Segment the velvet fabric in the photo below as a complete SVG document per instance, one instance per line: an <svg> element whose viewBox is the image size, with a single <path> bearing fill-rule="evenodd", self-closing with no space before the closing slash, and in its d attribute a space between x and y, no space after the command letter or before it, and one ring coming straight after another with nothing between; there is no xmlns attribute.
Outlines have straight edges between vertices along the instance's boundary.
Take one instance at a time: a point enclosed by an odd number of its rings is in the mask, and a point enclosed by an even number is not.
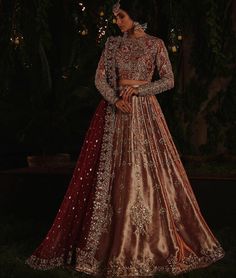
<svg viewBox="0 0 236 278"><path fill-rule="evenodd" d="M104 126L107 103L104 99L99 104L95 112L86 135L75 169L66 193L56 216L52 225L45 238L32 254L25 262L33 267L44 270L53 268L61 265L67 262L70 263L73 256L73 251L79 242L83 247L85 244L85 239L83 235L86 231L90 219L89 214L91 210L96 181L96 172L98 169L98 163L100 155Z"/></svg>

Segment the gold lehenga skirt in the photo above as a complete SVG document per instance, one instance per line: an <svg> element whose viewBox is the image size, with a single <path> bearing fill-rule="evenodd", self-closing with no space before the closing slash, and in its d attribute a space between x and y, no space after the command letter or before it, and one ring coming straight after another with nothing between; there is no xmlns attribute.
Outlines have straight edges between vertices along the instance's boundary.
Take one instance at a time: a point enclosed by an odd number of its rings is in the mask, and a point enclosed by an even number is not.
<svg viewBox="0 0 236 278"><path fill-rule="evenodd" d="M89 250L94 247L94 258L88 256L86 261L86 250L77 250L76 270L92 274L99 275L102 264L103 277L140 277L153 276L159 272L165 272L175 275L197 268L205 267L218 260L224 256L224 251L204 220L169 130L159 104L155 96L134 97L132 99L132 113L126 114L117 109L112 113L114 108L108 107L106 128L109 134L110 127L109 118L113 114L114 133L103 143L108 153L104 158L104 167L107 165L105 161L111 161L110 167L101 181L96 199L97 205L96 215L93 216L95 221L100 222L101 226L96 226L90 234L88 240ZM100 211L106 210L106 217L105 226ZM105 205L106 196L110 196L109 203Z"/></svg>

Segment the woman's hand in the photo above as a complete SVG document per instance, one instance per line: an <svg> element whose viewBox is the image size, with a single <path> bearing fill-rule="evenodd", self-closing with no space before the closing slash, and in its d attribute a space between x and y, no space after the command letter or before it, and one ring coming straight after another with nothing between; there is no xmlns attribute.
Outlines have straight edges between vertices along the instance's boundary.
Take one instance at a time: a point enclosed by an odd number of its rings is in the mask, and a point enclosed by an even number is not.
<svg viewBox="0 0 236 278"><path fill-rule="evenodd" d="M115 102L115 106L123 112L126 113L130 113L132 110L131 104L129 102L122 99L120 99Z"/></svg>
<svg viewBox="0 0 236 278"><path fill-rule="evenodd" d="M131 102L131 99L132 95L137 95L138 93L137 88L130 86L125 87L121 92L120 95L121 96L123 100Z"/></svg>

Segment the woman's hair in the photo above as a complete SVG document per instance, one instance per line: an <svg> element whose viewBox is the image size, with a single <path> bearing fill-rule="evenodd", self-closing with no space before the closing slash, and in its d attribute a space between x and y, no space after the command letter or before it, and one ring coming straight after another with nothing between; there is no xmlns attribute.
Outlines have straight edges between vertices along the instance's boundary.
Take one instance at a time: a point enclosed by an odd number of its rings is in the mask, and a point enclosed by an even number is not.
<svg viewBox="0 0 236 278"><path fill-rule="evenodd" d="M120 0L120 9L124 10L134 22L135 20L141 24L148 22L147 10L148 11L147 5L147 1L128 0ZM146 6L145 4L146 1Z"/></svg>

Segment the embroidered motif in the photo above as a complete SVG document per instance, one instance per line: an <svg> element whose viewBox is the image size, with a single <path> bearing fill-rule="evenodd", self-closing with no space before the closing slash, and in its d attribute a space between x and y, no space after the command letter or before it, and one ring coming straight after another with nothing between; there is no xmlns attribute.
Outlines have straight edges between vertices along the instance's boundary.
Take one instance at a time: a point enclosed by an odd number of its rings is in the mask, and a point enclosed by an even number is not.
<svg viewBox="0 0 236 278"><path fill-rule="evenodd" d="M24 262L33 268L36 269L44 270L48 269L52 269L59 266L63 265L64 261L64 257L63 255L59 257L53 258L49 260L50 259L43 259L36 257L38 256L33 255L31 256Z"/></svg>
<svg viewBox="0 0 236 278"><path fill-rule="evenodd" d="M104 50L102 52L95 75L95 86L103 96L109 103L114 104L119 98L117 94L117 89L109 84L108 80L111 80L114 85L118 79L144 80L149 81L149 83L138 86L138 96L142 96L158 94L174 87L174 77L167 50L163 41L159 38L147 34L139 39L135 39L124 37L109 37L106 42ZM159 73L160 79L156 81L151 82L155 67L156 66Z"/></svg>
<svg viewBox="0 0 236 278"><path fill-rule="evenodd" d="M118 213L122 212L121 211L121 207L123 202L123 193L124 195L123 191L125 187L125 186L122 182L119 187L120 189L119 200L119 204Z"/></svg>
<svg viewBox="0 0 236 278"><path fill-rule="evenodd" d="M131 207L130 212L131 222L135 227L135 233L138 234L147 234L146 228L145 226L149 223L151 222L151 213L149 209L143 205L144 201L141 197L140 195L140 191L138 189L138 191L135 202L134 203Z"/></svg>
<svg viewBox="0 0 236 278"><path fill-rule="evenodd" d="M160 214L165 214L166 210L164 207L161 207L159 211Z"/></svg>
<svg viewBox="0 0 236 278"><path fill-rule="evenodd" d="M114 104L119 98L116 94L117 88L117 84L116 79L114 58L116 54L116 50L119 45L119 43L120 37L115 38L113 37L109 37L106 42L103 50L96 70L95 77L95 85L99 92L101 93L105 100L107 100L110 104Z"/></svg>
<svg viewBox="0 0 236 278"><path fill-rule="evenodd" d="M103 228L103 232L108 232L111 224L112 223L113 209L112 205L110 203L106 206L105 219L105 223Z"/></svg>
<svg viewBox="0 0 236 278"><path fill-rule="evenodd" d="M107 270L108 277L121 276L136 276L140 275L145 276L145 275L149 276L151 274L155 272L156 267L153 260L152 259L148 257L144 257L143 261L142 259L131 260L129 265L125 266L123 262L119 259L113 257L111 261L109 262L108 267L108 272Z"/></svg>
<svg viewBox="0 0 236 278"><path fill-rule="evenodd" d="M123 36L121 42L120 46L117 51L115 59L116 59L117 74L119 79L147 80L151 80L154 71L155 65L155 53L157 52L155 41L157 39L149 35L146 35L138 39Z"/></svg>
<svg viewBox="0 0 236 278"><path fill-rule="evenodd" d="M202 250L203 257L198 257L194 254L190 254L182 259L181 261L177 259L177 254L168 256L170 257L166 259L167 264L160 267L160 264L156 263L154 258L149 258L151 257L146 256L142 259L136 259L130 260L128 265L125 265L123 261L115 257L114 257L108 262L107 271L107 277L124 276L151 276L157 274L158 272L163 273L167 273L175 275L188 272L194 269L199 268L211 263L220 259L225 255L224 250L220 246L216 246L214 250Z"/></svg>
<svg viewBox="0 0 236 278"><path fill-rule="evenodd" d="M139 86L138 89L138 95L141 96L157 94L161 93L174 87L174 77L172 69L172 66L170 62L168 53L164 43L162 39L157 39L157 45L156 62L157 68L160 78L159 80L145 84Z"/></svg>
<svg viewBox="0 0 236 278"><path fill-rule="evenodd" d="M95 259L95 257L89 253L79 248L77 248L76 251L76 264L75 269L78 271L82 271L89 274L95 273L99 273L101 272L101 268L102 262Z"/></svg>
<svg viewBox="0 0 236 278"><path fill-rule="evenodd" d="M154 189L155 191L159 191L161 188L161 186L159 184L155 183L154 185Z"/></svg>
<svg viewBox="0 0 236 278"><path fill-rule="evenodd" d="M107 112L105 120L104 134L99 165L97 177L97 186L95 196L93 212L91 219L90 229L85 250L91 252L91 256L95 254L96 251L99 244L99 240L104 228L106 225L107 218L105 217L106 213L107 207L110 201L110 195L109 188L110 180L112 155L114 126L115 120L115 115L114 111L110 105L107 108Z"/></svg>
<svg viewBox="0 0 236 278"><path fill-rule="evenodd" d="M78 248L76 250L76 270L84 272L90 274L96 274L107 273L107 277L122 276L130 276L153 275L159 272L167 273L177 275L181 273L185 273L202 266L205 266L216 261L220 259L226 254L220 245L216 245L214 249L202 249L200 253L203 255L199 257L193 254L192 254L182 259L183 260L178 262L177 255L170 255L167 260L167 264L163 266L159 266L159 264L155 263L155 259L147 257L147 256L142 259L132 259L127 267L122 260L114 257L105 264L105 261L98 261L90 254ZM32 256L25 262L33 268L44 270L54 268L64 264L63 256L49 260L40 259L34 256ZM67 263L70 263L69 259Z"/></svg>
<svg viewBox="0 0 236 278"><path fill-rule="evenodd" d="M164 138L160 138L162 139L159 139L159 143L161 144L165 144Z"/></svg>
<svg viewBox="0 0 236 278"><path fill-rule="evenodd" d="M175 223L178 223L180 220L180 216L177 209L175 204L170 204L170 206L171 212L175 221Z"/></svg>

